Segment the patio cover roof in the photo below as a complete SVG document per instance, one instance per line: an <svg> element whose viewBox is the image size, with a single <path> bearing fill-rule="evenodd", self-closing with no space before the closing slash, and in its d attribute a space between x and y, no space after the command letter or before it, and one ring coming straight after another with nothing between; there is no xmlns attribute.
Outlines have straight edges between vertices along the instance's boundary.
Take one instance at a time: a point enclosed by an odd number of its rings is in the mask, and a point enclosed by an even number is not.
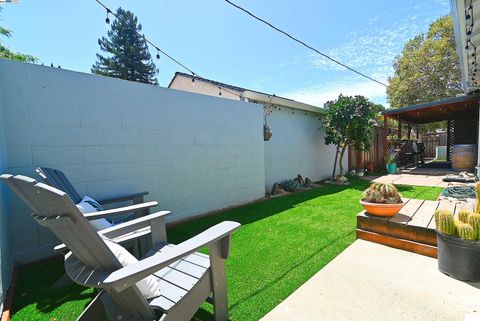
<svg viewBox="0 0 480 321"><path fill-rule="evenodd" d="M388 109L382 113L384 116L403 122L415 124L423 124L436 122L450 119L470 117L469 115L476 117L479 108L480 94L473 94L464 96L450 98L432 102L395 109Z"/></svg>

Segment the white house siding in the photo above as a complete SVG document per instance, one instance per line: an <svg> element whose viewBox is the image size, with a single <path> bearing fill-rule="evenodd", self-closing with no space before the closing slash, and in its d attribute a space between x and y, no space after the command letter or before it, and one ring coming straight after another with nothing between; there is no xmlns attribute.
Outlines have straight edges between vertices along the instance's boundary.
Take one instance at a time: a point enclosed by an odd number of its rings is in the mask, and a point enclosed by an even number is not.
<svg viewBox="0 0 480 321"><path fill-rule="evenodd" d="M313 181L328 178L332 175L335 153L335 147L331 145L325 145L323 132L320 119L320 115L316 113L306 112L281 107L274 109L272 113L267 117L267 122L270 127L273 134L270 140L265 143L265 182L267 191L271 191L272 185L276 182L280 183L285 180L294 178L299 174L304 177L308 177ZM347 159L347 153L345 153L344 160L344 164L348 164Z"/></svg>
<svg viewBox="0 0 480 321"><path fill-rule="evenodd" d="M173 212L172 221L264 197L265 183L263 129L263 113L261 105L212 97L126 81L29 64L0 60L1 106L5 124L5 149L0 144L0 151L8 155L6 172L37 177L33 169L38 166L50 166L64 171L80 194L97 197L127 192L150 191L147 200L158 200L162 209L169 209ZM12 252L20 263L52 254L52 246L58 242L51 233L33 221L26 206L15 197L11 198L11 218Z"/></svg>

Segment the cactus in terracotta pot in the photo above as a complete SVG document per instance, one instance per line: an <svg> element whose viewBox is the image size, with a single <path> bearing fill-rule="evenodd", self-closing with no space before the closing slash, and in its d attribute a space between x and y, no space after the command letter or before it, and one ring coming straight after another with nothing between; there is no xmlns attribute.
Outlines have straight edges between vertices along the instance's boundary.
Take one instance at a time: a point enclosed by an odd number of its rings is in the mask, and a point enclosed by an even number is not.
<svg viewBox="0 0 480 321"><path fill-rule="evenodd" d="M401 196L398 191L396 187L392 184L378 183L372 183L368 189L364 191L364 197L361 199L366 202L381 204L397 204L402 203Z"/></svg>

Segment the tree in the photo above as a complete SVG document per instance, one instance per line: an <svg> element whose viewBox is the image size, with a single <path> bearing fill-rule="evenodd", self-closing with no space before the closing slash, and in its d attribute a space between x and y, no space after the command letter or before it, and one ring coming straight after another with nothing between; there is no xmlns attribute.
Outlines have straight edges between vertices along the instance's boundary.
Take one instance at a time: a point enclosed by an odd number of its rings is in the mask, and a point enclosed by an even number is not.
<svg viewBox="0 0 480 321"><path fill-rule="evenodd" d="M456 51L453 20L450 14L437 19L430 25L427 33L421 33L406 43L401 54L394 59L394 76L389 79L389 86L387 90L387 96L392 108L398 108L453 97L462 92L459 58Z"/></svg>
<svg viewBox="0 0 480 321"><path fill-rule="evenodd" d="M18 53L20 52L15 52L11 50L2 44L1 40L0 43L0 58L1 58L20 61L25 62L36 62L37 58L33 56L26 54ZM12 36L12 31L7 29L0 26L0 36L3 36L9 38ZM0 7L0 12L2 9L2 7Z"/></svg>
<svg viewBox="0 0 480 321"><path fill-rule="evenodd" d="M144 35L140 34L142 27L137 21L137 17L131 12L119 8L116 13L116 18L112 23L111 28L108 32L108 38L102 37L98 41L101 51L108 53L109 57L97 54L97 61L92 67L91 71L96 74L128 80L157 85L156 75L158 71L154 63L148 50L148 45Z"/></svg>
<svg viewBox="0 0 480 321"><path fill-rule="evenodd" d="M325 133L325 142L327 145L334 144L336 147L336 152L334 166L332 176L334 182L337 162L340 170L338 175L342 177L344 173L343 162L344 153L349 146L353 146L357 151L369 150L371 147L372 133L372 129L378 106L376 106L365 97L358 95L353 97L340 95L336 100L328 103L328 108L323 118L323 126Z"/></svg>

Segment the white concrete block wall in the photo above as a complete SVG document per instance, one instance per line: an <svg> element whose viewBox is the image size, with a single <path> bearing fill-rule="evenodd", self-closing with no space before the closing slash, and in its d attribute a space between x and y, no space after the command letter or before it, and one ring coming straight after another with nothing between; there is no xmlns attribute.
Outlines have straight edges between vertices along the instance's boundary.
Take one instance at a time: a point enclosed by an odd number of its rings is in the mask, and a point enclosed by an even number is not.
<svg viewBox="0 0 480 321"><path fill-rule="evenodd" d="M308 112L304 112L287 108L276 108L267 118L267 122L270 127L273 134L270 140L265 143L265 152L266 190L270 192L275 181L279 183L285 180L294 178L299 174L304 177L308 177L313 181L329 178L332 174L335 154L335 147L332 145L325 145L323 132L319 114ZM344 155L345 170L347 170L348 159L348 155Z"/></svg>
<svg viewBox="0 0 480 321"><path fill-rule="evenodd" d="M10 223L10 216L8 191L5 185L0 182L0 308L2 308L2 304L9 286L13 266L12 253L10 246L10 236L11 236L9 227ZM4 127L1 99L0 100L0 175L4 171L7 165L6 144L5 140ZM0 86L0 98L2 95L2 90Z"/></svg>
<svg viewBox="0 0 480 321"><path fill-rule="evenodd" d="M263 113L260 105L200 95L147 85L35 65L0 60L1 106L3 110L8 172L36 177L35 166L47 166L60 169L66 173L79 193L97 197L127 192L149 191L148 200L159 200L162 209L170 209L173 213L171 221L264 197L265 184L264 149L262 131ZM21 201L12 196L11 205L12 250L19 262L28 261L51 254L52 245L56 243L55 237L29 217L29 211Z"/></svg>

